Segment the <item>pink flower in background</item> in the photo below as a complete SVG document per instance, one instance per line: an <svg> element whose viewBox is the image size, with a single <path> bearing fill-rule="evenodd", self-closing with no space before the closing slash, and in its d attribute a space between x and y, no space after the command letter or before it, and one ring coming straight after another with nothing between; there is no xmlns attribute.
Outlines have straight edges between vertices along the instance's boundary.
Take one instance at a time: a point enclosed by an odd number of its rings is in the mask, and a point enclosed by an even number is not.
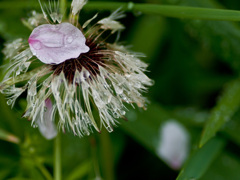
<svg viewBox="0 0 240 180"><path fill-rule="evenodd" d="M160 139L160 143L158 148L157 153L161 159L167 163L170 167L177 170L180 169L188 156L190 144L190 139L189 135L187 131L181 124L174 120L168 120L168 121L164 123L160 129L159 135Z"/></svg>

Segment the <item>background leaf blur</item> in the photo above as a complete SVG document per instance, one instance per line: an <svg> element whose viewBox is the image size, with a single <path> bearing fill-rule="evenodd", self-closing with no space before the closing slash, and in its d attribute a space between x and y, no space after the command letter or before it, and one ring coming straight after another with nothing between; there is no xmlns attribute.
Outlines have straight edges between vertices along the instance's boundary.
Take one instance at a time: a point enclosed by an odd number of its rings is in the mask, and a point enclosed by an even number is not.
<svg viewBox="0 0 240 180"><path fill-rule="evenodd" d="M131 46L131 50L144 53L147 57L142 59L150 65L148 75L156 82L146 95L150 101L147 111L130 108L126 115L127 120L119 119L120 124L111 135L104 131L100 135L96 132L88 137L79 138L70 133L62 134L62 173L63 179L93 179L100 177L107 180L116 179L146 179L187 180L192 178L204 180L213 179L223 180L227 179L238 180L240 176L239 170L240 166L240 107L240 90L239 86L240 58L240 29L239 22L229 21L213 21L193 18L187 19L181 17L173 18L130 9L133 4L126 1L118 1L127 3L127 17L120 21L126 26L126 30L122 32L120 41ZM53 160L54 142L45 140L36 128L31 127L31 122L21 118L26 104L24 95L19 99L13 109L6 105L6 99L0 94L0 179L53 179ZM22 24L21 20L28 17L33 9L40 11L37 0L0 0L0 50L4 49L3 44L16 38L27 38L31 32ZM182 169L173 169L158 153L161 138L160 133L163 124L170 120L174 120L180 123L186 130L190 137L189 155ZM240 10L240 2L233 0L140 0L132 3L142 3L162 5L173 5L179 7L189 7ZM80 22L84 22L98 12L100 16L108 15L118 4L111 0L105 1L112 3L101 10L102 5L100 1L94 6L95 1L91 0L89 4L83 9ZM4 64L4 57L0 53L0 63ZM214 15L215 11L209 12Z"/></svg>

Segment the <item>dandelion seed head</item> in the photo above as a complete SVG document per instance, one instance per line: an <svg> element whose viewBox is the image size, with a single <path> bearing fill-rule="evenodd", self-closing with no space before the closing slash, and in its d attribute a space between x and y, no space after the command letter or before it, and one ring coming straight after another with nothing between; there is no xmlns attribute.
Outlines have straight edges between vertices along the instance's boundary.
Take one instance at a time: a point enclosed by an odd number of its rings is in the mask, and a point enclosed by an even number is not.
<svg viewBox="0 0 240 180"><path fill-rule="evenodd" d="M79 12L87 2L87 0L73 0L71 5L72 7L72 13L73 15L77 15Z"/></svg>
<svg viewBox="0 0 240 180"><path fill-rule="evenodd" d="M9 67L7 68L4 80L0 84L0 88L1 92L8 96L8 104L13 105L18 97L25 91L27 91L27 107L23 116L31 120L33 125L37 124L41 132L46 134L46 138L51 138L55 135L53 123L56 123L57 127L63 131L70 130L76 135L80 136L89 135L95 128L99 133L103 126L111 133L114 127L118 125L118 118L124 118L127 110L125 103L145 109L146 99L143 95L154 82L145 75L147 65L139 59L142 55L138 53L129 52L123 45L107 43L102 34L107 32L111 35L124 29L124 26L116 20L125 16L119 9L114 12L108 17L99 21L91 27L90 25L97 15L84 23L82 27L78 23L77 19L80 11L86 2L86 0L73 0L71 14L68 22L62 22L55 17L63 17L59 14L58 3L52 2L52 5L46 11L41 3L40 5L43 13L42 17L37 13L33 13L31 19L27 21L33 30L27 42L23 40L18 40L6 46L4 53L9 60ZM34 61L39 61L43 63L39 67L28 70L31 65ZM52 133L45 133L49 130L45 125L52 127ZM20 82L26 82L23 87L16 86ZM93 108L98 112L97 116L93 115Z"/></svg>

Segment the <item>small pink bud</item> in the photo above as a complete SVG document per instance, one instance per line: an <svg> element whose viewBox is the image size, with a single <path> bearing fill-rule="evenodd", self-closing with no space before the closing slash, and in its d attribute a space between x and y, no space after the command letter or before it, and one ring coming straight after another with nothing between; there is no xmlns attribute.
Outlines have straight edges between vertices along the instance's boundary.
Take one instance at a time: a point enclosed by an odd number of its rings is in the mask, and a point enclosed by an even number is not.
<svg viewBox="0 0 240 180"><path fill-rule="evenodd" d="M30 48L33 54L41 61L46 64L59 64L69 59L73 58L77 58L80 54L85 53L89 51L89 47L85 45L86 39L81 31L76 27L69 23L60 23L62 24L53 25L47 24L41 25L34 29L31 34L28 40Z"/></svg>

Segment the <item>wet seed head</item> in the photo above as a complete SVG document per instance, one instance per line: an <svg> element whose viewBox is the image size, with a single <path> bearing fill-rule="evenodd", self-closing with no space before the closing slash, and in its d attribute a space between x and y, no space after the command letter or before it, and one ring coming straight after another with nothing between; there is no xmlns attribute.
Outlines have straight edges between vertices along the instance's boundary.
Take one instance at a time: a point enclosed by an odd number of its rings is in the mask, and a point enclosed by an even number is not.
<svg viewBox="0 0 240 180"><path fill-rule="evenodd" d="M76 71L77 71L81 72L84 67L90 74L90 77L99 74L99 66L103 66L107 64L106 63L104 59L104 55L98 52L106 49L106 45L104 43L100 44L98 44L94 43L92 39L86 39L86 45L91 49L86 53L80 54L80 56L76 58L72 58L67 60L62 63L55 65L51 65L51 68L54 74L55 75L59 75L62 71L64 74L66 79L69 83L73 83L74 78Z"/></svg>

